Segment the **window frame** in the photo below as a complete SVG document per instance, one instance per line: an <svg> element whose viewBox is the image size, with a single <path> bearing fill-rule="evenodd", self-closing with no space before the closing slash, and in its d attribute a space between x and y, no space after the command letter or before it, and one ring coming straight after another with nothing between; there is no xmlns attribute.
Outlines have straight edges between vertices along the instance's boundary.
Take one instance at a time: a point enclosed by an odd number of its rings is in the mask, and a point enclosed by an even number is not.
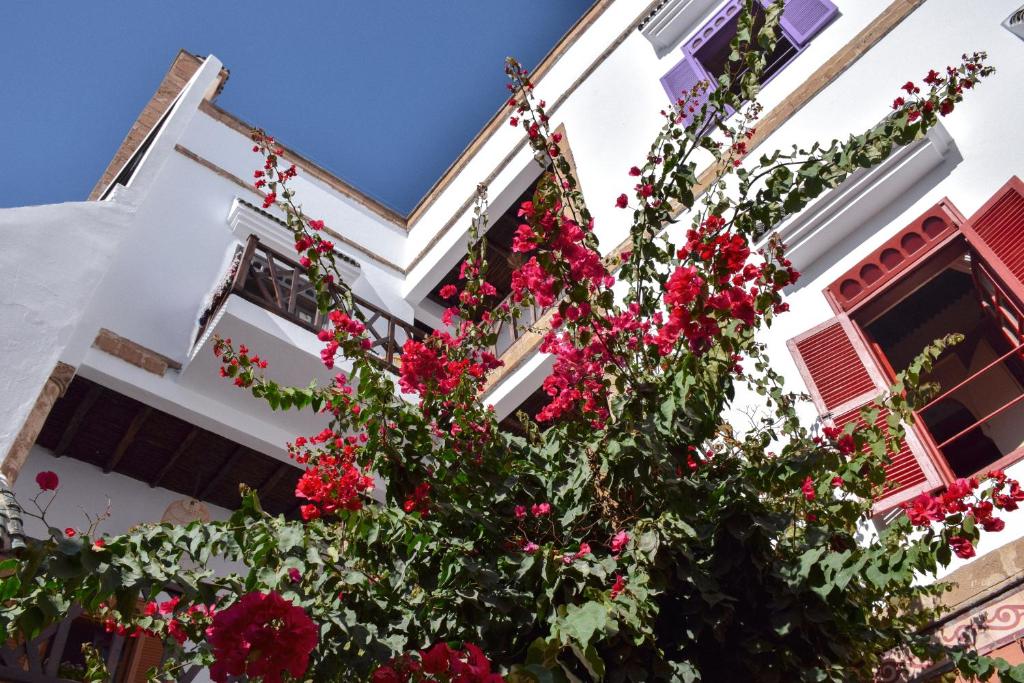
<svg viewBox="0 0 1024 683"><path fill-rule="evenodd" d="M718 88L718 77L710 72L697 55L698 51L723 30L739 15L746 0L727 0L679 47L684 56L659 80L672 103L676 102L684 90L689 90L695 83L706 80L710 85L698 105L703 105L710 93ZM782 36L792 45L794 52L788 61L761 83L762 87L766 85L793 63L819 33L840 15L838 9L831 0L787 0L787 6L780 20L779 27ZM786 12L794 2L794 14L816 5L821 7L821 15L808 26L800 28ZM770 5L773 0L758 0L762 8ZM692 78L680 74L691 71Z"/></svg>
<svg viewBox="0 0 1024 683"><path fill-rule="evenodd" d="M836 317L795 337L788 342L805 384L811 391L822 419L830 420L857 401L852 400L828 411L817 395L816 385L796 347L799 342L839 320L866 368L883 374L887 383L894 379L895 373L883 351L870 338L864 327L910 295L959 258L969 254L973 265L972 272L980 300L988 291L979 288L977 277L978 269L989 278L1018 316L1017 336L1024 341L1024 330L1020 324L1024 317L1024 249L1016 235L1024 236L1024 183L1015 175L967 220L947 197L942 199L824 288L823 293ZM908 430L908 445L915 451L910 436L921 445L921 453L914 453L922 470L932 468L940 475L938 485L946 485L955 479L951 466L920 418ZM1023 443L983 468L980 472L1006 467L1024 459ZM906 499L906 495L884 496L876 504L876 512L886 510ZM1016 353L1024 355L1010 340L1011 350L1002 357ZM968 376L967 382L981 374L987 367ZM1007 403L998 410L1004 410L1013 404ZM999 412L984 417L986 422Z"/></svg>

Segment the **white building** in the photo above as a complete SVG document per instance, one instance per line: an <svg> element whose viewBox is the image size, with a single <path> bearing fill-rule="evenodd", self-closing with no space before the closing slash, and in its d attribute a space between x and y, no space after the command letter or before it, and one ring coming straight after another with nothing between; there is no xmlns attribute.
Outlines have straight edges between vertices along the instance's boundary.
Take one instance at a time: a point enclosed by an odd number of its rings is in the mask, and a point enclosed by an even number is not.
<svg viewBox="0 0 1024 683"><path fill-rule="evenodd" d="M87 201L0 211L0 261L6 278L0 300L0 449L3 472L21 501L32 497L38 471L56 470L65 481L52 516L76 524L111 500L113 513L103 529L115 534L141 522L224 516L237 501L240 481L257 488L268 510L294 514L297 470L284 453L285 441L320 430L315 417L276 413L219 378L210 345L212 333L242 341L269 361L276 380L302 384L323 373L309 294L292 275L290 236L253 188L250 126L215 104L228 74L214 55L204 59L181 52ZM1017 0L788 0L782 41L761 96L765 108L752 153L837 137L870 127L887 112L902 83L959 61L961 53L984 49L998 70L928 136L822 198L780 227L802 280L787 296L794 312L780 317L767 340L776 362L797 389L810 388L823 415L840 421L872 395L925 343L947 331L966 331L969 340L940 364L937 375L957 395L926 410L894 475L906 486L881 504L879 513L918 492L997 465L1022 479L1024 445L1024 182L1024 137L1018 131L1024 112L1024 20ZM629 213L614 208L614 197L630 186L626 170L644 157L673 91L715 70L740 0L598 0L537 68L534 80L566 142L604 250L610 252L626 239ZM331 226L351 286L370 315L385 361L415 328L439 327L442 307L435 294L464 255L474 193L479 182L489 185L492 262L507 263L512 226L503 218L541 173L521 133L499 111L407 217L394 212L287 147L284 157L301 171L294 185L307 212ZM955 566L951 616L942 637L959 637L958 627L985 613L989 628L976 636L980 648L1020 662L1024 612L1020 568L1024 559L1024 515L1017 514L1004 532L983 538L979 557ZM492 378L486 398L503 418L522 405L533 409L549 363L537 350L539 335L507 333L497 347L506 365ZM152 650L115 647L120 680L140 680ZM18 680L56 680L56 657L22 678L7 661L0 674ZM44 533L27 522L27 535Z"/></svg>

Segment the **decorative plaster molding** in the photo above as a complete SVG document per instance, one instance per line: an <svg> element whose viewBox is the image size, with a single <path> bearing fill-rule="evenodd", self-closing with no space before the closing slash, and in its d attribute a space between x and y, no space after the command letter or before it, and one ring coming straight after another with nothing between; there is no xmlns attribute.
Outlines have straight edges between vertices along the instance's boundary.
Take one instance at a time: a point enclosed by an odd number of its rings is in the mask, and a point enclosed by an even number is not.
<svg viewBox="0 0 1024 683"><path fill-rule="evenodd" d="M1002 24L1005 28L1015 35L1024 40L1024 6L1022 6L1014 11Z"/></svg>
<svg viewBox="0 0 1024 683"><path fill-rule="evenodd" d="M907 191L928 173L940 165L955 147L954 141L941 124L937 124L922 139L896 150L882 163L872 168L857 171L838 187L825 193L796 215L784 221L771 232L778 234L787 248L787 256L798 270L803 270L834 247L865 222Z"/></svg>
<svg viewBox="0 0 1024 683"><path fill-rule="evenodd" d="M285 224L270 213L262 211L246 201L236 197L232 203L227 219L228 224L232 232L243 245L250 235L255 235L259 241L284 254L293 254L295 243ZM343 281L350 285L359 277L361 270L359 263L350 257L336 251L336 263Z"/></svg>
<svg viewBox="0 0 1024 683"><path fill-rule="evenodd" d="M658 57L663 57L682 42L700 23L706 19L710 11L718 4L720 0L668 0L659 5L638 27L639 31L652 45Z"/></svg>

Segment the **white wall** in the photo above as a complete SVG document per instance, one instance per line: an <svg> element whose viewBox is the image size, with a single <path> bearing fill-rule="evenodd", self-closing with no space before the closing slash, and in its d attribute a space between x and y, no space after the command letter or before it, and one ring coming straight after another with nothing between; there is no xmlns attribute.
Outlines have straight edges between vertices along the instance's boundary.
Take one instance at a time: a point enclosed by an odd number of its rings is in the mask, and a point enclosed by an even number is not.
<svg viewBox="0 0 1024 683"><path fill-rule="evenodd" d="M113 254L128 232L133 210L130 206L84 202L0 210L0 270L5 276L0 292L0 455L6 454L17 435L51 371L61 358L96 290L98 284L111 265Z"/></svg>
<svg viewBox="0 0 1024 683"><path fill-rule="evenodd" d="M170 504L188 497L161 487L152 488L143 482L114 472L105 474L101 468L70 457L57 458L47 449L37 445L32 448L29 457L13 489L17 499L25 510L37 512L30 501L39 491L35 478L40 471L54 471L60 479L60 486L46 516L51 525L59 529L70 527L83 531L88 528L87 513L94 518L106 510L108 498L111 502L110 515L98 528L100 534L116 535L126 532L139 523L159 523ZM47 529L40 521L25 515L25 533L31 538L47 538ZM214 505L206 504L213 520L225 520L231 515L229 511ZM45 505L52 494L44 493L38 501Z"/></svg>

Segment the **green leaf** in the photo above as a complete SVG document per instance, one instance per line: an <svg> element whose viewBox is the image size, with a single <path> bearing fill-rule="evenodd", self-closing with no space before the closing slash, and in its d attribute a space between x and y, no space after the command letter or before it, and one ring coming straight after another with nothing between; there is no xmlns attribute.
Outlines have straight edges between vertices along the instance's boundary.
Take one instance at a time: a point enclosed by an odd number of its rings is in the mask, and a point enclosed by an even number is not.
<svg viewBox="0 0 1024 683"><path fill-rule="evenodd" d="M591 601L586 603L581 607L574 605L567 605L566 614L561 621L561 631L574 642L584 648L588 647L596 633L603 633L609 626L609 621L607 608L603 604ZM563 641L568 645L568 640L563 637Z"/></svg>

